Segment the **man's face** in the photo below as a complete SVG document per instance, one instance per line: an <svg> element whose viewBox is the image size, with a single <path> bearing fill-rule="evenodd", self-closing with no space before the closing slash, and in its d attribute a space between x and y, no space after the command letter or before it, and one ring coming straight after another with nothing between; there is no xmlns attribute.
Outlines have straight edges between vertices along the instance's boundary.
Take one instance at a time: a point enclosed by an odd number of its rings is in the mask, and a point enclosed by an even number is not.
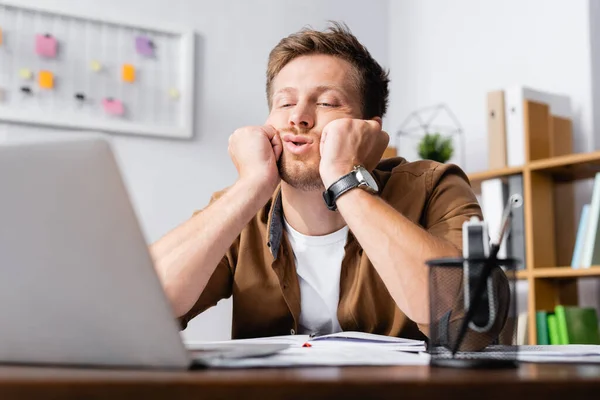
<svg viewBox="0 0 600 400"><path fill-rule="evenodd" d="M322 190L323 186L319 172L320 155L319 146L322 129L331 121L341 118L361 118L360 96L356 84L356 74L351 64L344 60L328 55L310 55L296 58L287 64L273 80L272 108L266 123L275 127L280 133L283 144L283 150L279 163L279 172L283 181L298 189L307 190Z"/></svg>

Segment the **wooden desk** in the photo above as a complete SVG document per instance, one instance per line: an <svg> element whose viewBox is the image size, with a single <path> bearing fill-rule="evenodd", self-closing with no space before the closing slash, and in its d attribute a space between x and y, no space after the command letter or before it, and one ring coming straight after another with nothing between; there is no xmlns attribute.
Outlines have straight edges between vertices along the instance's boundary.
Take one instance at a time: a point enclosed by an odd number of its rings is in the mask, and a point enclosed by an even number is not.
<svg viewBox="0 0 600 400"><path fill-rule="evenodd" d="M482 371L435 369L427 367L382 367L249 370L212 370L181 372L172 372L14 367L0 367L0 399L5 400L20 398L71 399L109 398L114 399L229 399L350 399L383 398L396 399L423 398L498 399L504 400L558 398L572 400L576 398L598 398L600 394L600 365L575 366L526 364L515 370L495 371Z"/></svg>

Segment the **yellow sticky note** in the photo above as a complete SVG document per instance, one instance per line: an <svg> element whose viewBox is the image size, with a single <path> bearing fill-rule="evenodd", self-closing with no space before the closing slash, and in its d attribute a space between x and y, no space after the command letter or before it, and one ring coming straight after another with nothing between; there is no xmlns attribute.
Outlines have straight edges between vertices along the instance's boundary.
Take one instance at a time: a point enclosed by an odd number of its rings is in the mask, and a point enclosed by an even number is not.
<svg viewBox="0 0 600 400"><path fill-rule="evenodd" d="M95 60L92 60L90 63L90 67L92 71L97 72L98 72L102 69L102 65L99 61Z"/></svg>
<svg viewBox="0 0 600 400"><path fill-rule="evenodd" d="M169 91L169 95L173 100L178 99L180 95L179 91L175 88L171 88Z"/></svg>
<svg viewBox="0 0 600 400"><path fill-rule="evenodd" d="M54 87L53 74L52 72L43 70L39 72L38 79L38 83L40 87L40 88L47 89L51 89Z"/></svg>
<svg viewBox="0 0 600 400"><path fill-rule="evenodd" d="M123 64L122 69L122 80L126 82L133 83L135 80L135 68L133 65L129 64Z"/></svg>
<svg viewBox="0 0 600 400"><path fill-rule="evenodd" d="M32 73L30 69L26 68L20 68L18 72L20 78L25 79L23 80L28 80L32 78Z"/></svg>
<svg viewBox="0 0 600 400"><path fill-rule="evenodd" d="M0 45L2 45L3 41L3 32L1 26L0 28Z"/></svg>

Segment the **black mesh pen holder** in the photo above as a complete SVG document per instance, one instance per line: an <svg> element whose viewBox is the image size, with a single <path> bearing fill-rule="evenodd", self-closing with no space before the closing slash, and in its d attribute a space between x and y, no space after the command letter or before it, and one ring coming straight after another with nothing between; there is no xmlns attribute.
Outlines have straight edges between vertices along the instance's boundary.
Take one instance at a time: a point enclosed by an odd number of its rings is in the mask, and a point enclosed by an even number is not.
<svg viewBox="0 0 600 400"><path fill-rule="evenodd" d="M426 261L429 267L430 329L428 348L431 365L458 368L511 368L517 366L516 326L514 278L518 261L513 259L466 258L445 258Z"/></svg>

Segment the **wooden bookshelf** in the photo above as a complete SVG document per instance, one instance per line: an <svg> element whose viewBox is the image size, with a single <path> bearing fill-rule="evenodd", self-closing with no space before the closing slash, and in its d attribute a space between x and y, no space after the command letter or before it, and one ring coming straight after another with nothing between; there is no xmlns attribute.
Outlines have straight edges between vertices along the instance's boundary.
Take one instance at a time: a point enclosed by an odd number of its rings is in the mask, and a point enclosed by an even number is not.
<svg viewBox="0 0 600 400"><path fill-rule="evenodd" d="M600 170L600 151L572 154L572 134L570 121L552 116L546 104L524 101L525 164L518 167L508 167L468 174L474 191L480 192L482 180L498 178L506 178L512 175L522 174L523 186L525 229L525 269L517 271L514 277L520 280L525 280L529 283L528 310L528 332L530 344L536 344L536 311L543 310L552 311L557 304L572 305L577 304L577 283L580 278L600 277L600 266L582 269L574 269L570 266L575 240L577 225L574 195L574 183L579 180L592 179Z"/></svg>
<svg viewBox="0 0 600 400"><path fill-rule="evenodd" d="M569 266L565 267L561 267L541 268L534 269L530 272L534 278L549 278L564 279L588 277L600 277L600 266L595 266L588 268L573 269Z"/></svg>

